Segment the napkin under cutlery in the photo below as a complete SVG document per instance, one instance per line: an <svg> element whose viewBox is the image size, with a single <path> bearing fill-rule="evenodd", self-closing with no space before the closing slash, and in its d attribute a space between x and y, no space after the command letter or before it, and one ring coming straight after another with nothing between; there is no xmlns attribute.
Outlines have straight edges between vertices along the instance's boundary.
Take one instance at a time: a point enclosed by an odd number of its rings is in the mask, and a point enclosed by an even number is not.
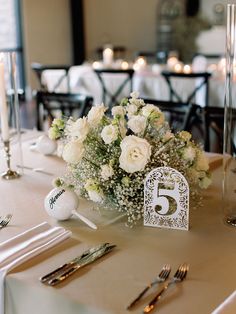
<svg viewBox="0 0 236 314"><path fill-rule="evenodd" d="M223 303L212 312L212 314L235 314L236 312L236 289Z"/></svg>
<svg viewBox="0 0 236 314"><path fill-rule="evenodd" d="M46 221L0 244L0 314L4 314L4 280L7 273L14 268L19 265L33 257L58 244L69 237L71 236L71 232L61 227L51 227Z"/></svg>

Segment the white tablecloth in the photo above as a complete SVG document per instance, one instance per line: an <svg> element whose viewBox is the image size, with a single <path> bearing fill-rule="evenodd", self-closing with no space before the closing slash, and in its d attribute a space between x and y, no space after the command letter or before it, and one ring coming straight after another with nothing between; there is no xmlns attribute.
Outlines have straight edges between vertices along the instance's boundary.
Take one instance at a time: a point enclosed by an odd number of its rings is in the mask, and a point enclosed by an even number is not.
<svg viewBox="0 0 236 314"><path fill-rule="evenodd" d="M163 264L170 263L172 267L173 273L181 262L190 262L190 270L186 280L175 287L161 300L156 311L165 314L176 313L209 314L229 295L236 289L235 274L236 255L235 244L236 237L235 229L227 226L223 223L223 217L221 199L222 171L219 166L213 173L213 184L204 194L203 206L196 209L191 208L189 231L179 231L139 226L132 229L127 228L122 220L107 226L100 226L96 232L76 219L72 219L59 224L67 229L71 230L73 234L72 238L22 265L7 275L6 280L6 314L51 314L100 313L121 314L126 313L125 308L144 286L158 274ZM55 220L47 216L43 204L45 196L51 189L52 177L38 172L26 170L24 175L19 179L11 181L0 180L1 216L11 211L14 215L8 227L0 230L0 241L6 240L43 221L47 221L52 225L58 225ZM115 251L102 259L80 270L63 284L55 288L41 284L38 278L81 253L84 249L103 242L110 242L118 245ZM37 133L23 135L24 160L26 165L34 167L42 167L58 176L64 172L65 164L57 156L45 156L29 150L30 143L34 141ZM81 201L79 211L84 211L92 218L93 212L91 203ZM131 313L141 313L144 306L154 294L150 293ZM1 151L1 159L0 170L5 169L4 159ZM13 167L16 156L12 148Z"/></svg>
<svg viewBox="0 0 236 314"><path fill-rule="evenodd" d="M160 73L161 68L152 71L152 67L147 67L147 69L142 71L136 71L133 80L133 91L139 91L140 97L163 100L169 100L169 90L166 82ZM70 87L71 92L76 93L82 93L88 95L93 96L95 104L102 103L102 90L101 85L90 64L85 64L80 66L72 66L69 71ZM224 77L218 75L214 75L210 78L209 91L209 105L223 107L224 105ZM175 79L174 84L180 95L185 99L193 90L196 84L196 80ZM62 70L45 70L42 77L44 83L48 86L49 91L53 91L56 84L63 74ZM121 74L105 74L105 84L112 93L117 90L117 86L121 83L125 76ZM194 102L204 107L204 89L198 93ZM56 90L58 92L66 92L68 89L66 77L61 83ZM127 97L129 94L129 84L124 89L119 98Z"/></svg>

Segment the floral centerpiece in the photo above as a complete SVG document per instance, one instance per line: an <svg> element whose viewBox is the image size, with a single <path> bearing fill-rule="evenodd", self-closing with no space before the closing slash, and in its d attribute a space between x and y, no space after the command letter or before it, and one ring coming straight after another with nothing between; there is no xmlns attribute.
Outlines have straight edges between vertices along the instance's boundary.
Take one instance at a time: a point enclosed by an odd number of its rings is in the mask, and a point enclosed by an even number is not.
<svg viewBox="0 0 236 314"><path fill-rule="evenodd" d="M68 170L64 177L57 180L58 185L62 184L71 186L81 197L91 200L101 205L105 208L111 208L126 214L128 225L132 225L143 218L144 188L144 180L147 174L153 169L160 166L168 166L176 169L185 176L190 186L191 196L196 195L201 188L207 188L211 181L208 162L200 146L195 144L191 139L191 134L185 131L173 134L163 114L158 107L151 104L146 104L134 91L129 99L124 99L120 105L112 108L112 117L105 115L107 109L103 104L92 107L87 116L76 120L72 118L54 120L48 133L51 139L59 140L63 143L62 156L68 165Z"/></svg>

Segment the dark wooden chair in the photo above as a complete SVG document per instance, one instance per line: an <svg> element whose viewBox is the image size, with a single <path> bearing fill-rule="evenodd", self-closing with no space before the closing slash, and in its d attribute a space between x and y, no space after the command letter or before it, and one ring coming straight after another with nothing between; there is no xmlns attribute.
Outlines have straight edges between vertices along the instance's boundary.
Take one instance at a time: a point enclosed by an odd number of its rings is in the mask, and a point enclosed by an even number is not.
<svg viewBox="0 0 236 314"><path fill-rule="evenodd" d="M148 104L146 103L152 104L160 108L161 111L165 113L166 118L170 125L171 129L175 132L179 131L184 130L191 132L193 126L201 108L200 106L193 104L180 102L168 101L158 100L148 99L144 99L145 103Z"/></svg>
<svg viewBox="0 0 236 314"><path fill-rule="evenodd" d="M94 69L95 72L101 84L102 90L102 97L103 101L109 108L110 110L115 104L116 106L119 102L118 98L123 90L124 90L125 86L129 84L130 88L129 90L129 94L132 92L133 86L133 78L134 70L132 69ZM121 84L117 86L116 90L113 94L111 92L106 85L104 78L105 73L106 74L118 75L123 74L125 78L124 79Z"/></svg>
<svg viewBox="0 0 236 314"><path fill-rule="evenodd" d="M209 100L208 101L209 95L209 78L211 77L211 73L206 72L192 73L186 74L188 73L181 73L166 71L162 71L162 74L166 81L169 89L169 100L173 101L176 100L180 102L193 103L195 103L195 97L198 92L205 87L205 106L208 106ZM198 79L202 79L197 86L195 86L191 93L186 97L188 98L184 100L179 94L177 90L173 87L173 83L172 79L179 79L190 79L194 80Z"/></svg>
<svg viewBox="0 0 236 314"><path fill-rule="evenodd" d="M205 143L204 147L205 151L214 151L216 152L223 153L223 148L224 126L224 120L225 116L224 115L225 111L224 108L220 107L205 107L207 108L202 108L204 118L205 128ZM233 123L235 126L236 120L236 112L235 108L232 112L232 120L228 123ZM236 154L236 150L235 143L234 139L232 139L231 144L232 151Z"/></svg>
<svg viewBox="0 0 236 314"><path fill-rule="evenodd" d="M37 77L39 84L41 90L44 91L48 91L48 90L47 86L43 83L42 77L43 71L48 70L64 70L64 71L63 75L61 75L55 84L52 91L50 92L55 92L65 78L67 79L67 91L70 92L70 79L68 74L71 66L67 65L43 65L39 63L32 63L31 66L31 68L35 73Z"/></svg>
<svg viewBox="0 0 236 314"><path fill-rule="evenodd" d="M36 124L38 130L44 130L44 122L47 120L49 124L55 117L62 116L72 116L77 118L86 115L92 106L93 102L93 98L91 97L79 94L63 93L51 93L42 91L38 91L36 95Z"/></svg>

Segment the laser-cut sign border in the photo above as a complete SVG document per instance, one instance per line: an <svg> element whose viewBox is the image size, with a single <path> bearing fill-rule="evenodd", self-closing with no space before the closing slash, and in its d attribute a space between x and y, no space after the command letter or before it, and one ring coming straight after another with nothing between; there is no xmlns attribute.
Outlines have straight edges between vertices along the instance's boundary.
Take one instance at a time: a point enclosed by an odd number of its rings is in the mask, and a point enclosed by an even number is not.
<svg viewBox="0 0 236 314"><path fill-rule="evenodd" d="M187 230L189 229L189 186L187 181L183 175L178 171L169 167L158 167L160 168L153 169L147 176L144 183L144 225L147 226L176 229Z"/></svg>

